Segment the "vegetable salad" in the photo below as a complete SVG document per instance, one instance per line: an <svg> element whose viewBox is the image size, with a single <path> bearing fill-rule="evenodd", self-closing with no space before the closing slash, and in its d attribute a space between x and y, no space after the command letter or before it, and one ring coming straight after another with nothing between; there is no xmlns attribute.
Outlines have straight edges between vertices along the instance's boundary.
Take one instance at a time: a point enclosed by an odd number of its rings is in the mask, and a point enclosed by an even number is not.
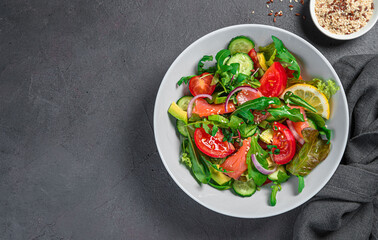
<svg viewBox="0 0 378 240"><path fill-rule="evenodd" d="M298 193L304 189L304 177L328 156L331 146L332 130L327 128L326 122L330 114L329 100L340 88L331 80L324 81L317 78L309 79L303 74L297 60L277 37L272 36L273 42L266 46L256 47L254 42L247 36L238 36L230 40L227 48L219 51L214 57L206 55L199 60L196 75L182 77L178 82L178 86L189 88L191 95L181 97L177 102L173 102L167 112L177 119L176 126L182 140L181 160L200 184L207 184L219 190L231 189L236 194L242 197L249 197L266 184L271 187L270 205L276 205L276 197L281 188L281 184L293 176L298 178Z"/></svg>

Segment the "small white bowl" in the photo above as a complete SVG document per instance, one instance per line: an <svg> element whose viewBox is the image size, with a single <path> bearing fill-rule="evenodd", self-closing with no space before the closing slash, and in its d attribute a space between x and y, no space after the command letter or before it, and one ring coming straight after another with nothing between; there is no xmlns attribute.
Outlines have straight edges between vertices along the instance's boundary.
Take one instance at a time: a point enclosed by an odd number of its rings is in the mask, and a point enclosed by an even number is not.
<svg viewBox="0 0 378 240"><path fill-rule="evenodd" d="M378 9L377 11L378 5L378 0L374 0L375 10L374 8L373 14L371 18L367 24L362 28L356 32L353 33L348 35L341 35L332 33L324 28L320 26L320 25L316 16L315 11L315 2L318 0L311 0L310 3L310 13L313 21L316 26L322 33L331 38L339 40L349 40L357 38L365 34L366 33L374 26L378 19Z"/></svg>

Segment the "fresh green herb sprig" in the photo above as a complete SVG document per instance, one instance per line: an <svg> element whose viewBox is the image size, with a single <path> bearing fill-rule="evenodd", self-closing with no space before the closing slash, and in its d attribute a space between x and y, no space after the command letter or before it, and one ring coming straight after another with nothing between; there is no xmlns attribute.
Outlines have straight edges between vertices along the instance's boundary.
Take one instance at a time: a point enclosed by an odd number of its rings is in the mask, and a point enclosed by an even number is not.
<svg viewBox="0 0 378 240"><path fill-rule="evenodd" d="M293 74L293 76L298 80L301 73L301 72L300 68L295 57L290 53L281 40L274 36L272 36L273 41L276 49L277 51L277 56L280 60L280 62L283 62L291 64L290 65L288 68L295 71Z"/></svg>

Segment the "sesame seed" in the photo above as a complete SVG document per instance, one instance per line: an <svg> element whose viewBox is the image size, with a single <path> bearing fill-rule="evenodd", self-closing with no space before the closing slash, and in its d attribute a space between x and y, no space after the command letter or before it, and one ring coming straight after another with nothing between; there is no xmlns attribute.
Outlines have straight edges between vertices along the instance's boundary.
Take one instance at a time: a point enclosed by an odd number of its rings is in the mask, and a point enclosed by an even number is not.
<svg viewBox="0 0 378 240"><path fill-rule="evenodd" d="M267 6L268 9L269 7L269 5L265 5Z"/></svg>

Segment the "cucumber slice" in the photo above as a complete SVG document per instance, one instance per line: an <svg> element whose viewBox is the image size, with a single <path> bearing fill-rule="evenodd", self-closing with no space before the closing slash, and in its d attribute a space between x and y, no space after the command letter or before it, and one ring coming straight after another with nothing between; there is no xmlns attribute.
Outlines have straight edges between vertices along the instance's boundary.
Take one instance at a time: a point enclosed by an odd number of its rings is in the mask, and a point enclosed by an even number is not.
<svg viewBox="0 0 378 240"><path fill-rule="evenodd" d="M254 42L249 38L245 36L237 36L231 40L228 46L228 50L231 52L231 56L232 55L236 53L249 53L249 51L255 47Z"/></svg>
<svg viewBox="0 0 378 240"><path fill-rule="evenodd" d="M190 102L193 97L191 96L185 96L181 97L177 102L177 104L182 110L186 111L188 107L189 102Z"/></svg>
<svg viewBox="0 0 378 240"><path fill-rule="evenodd" d="M232 55L230 59L227 61L227 65L229 65L232 63L238 63L240 64L239 69L239 73L242 73L248 76L249 76L253 73L251 71L253 68L253 63L252 59L247 55L249 54L241 53L237 53L233 55Z"/></svg>
<svg viewBox="0 0 378 240"><path fill-rule="evenodd" d="M256 191L256 185L253 180L254 179L251 179L246 182L240 181L235 180L232 185L232 187L236 194L240 195L238 196L247 197L252 196Z"/></svg>
<svg viewBox="0 0 378 240"><path fill-rule="evenodd" d="M176 122L176 126L180 134L184 136L184 137L188 137L188 133L187 128L185 122L181 120L177 120Z"/></svg>

